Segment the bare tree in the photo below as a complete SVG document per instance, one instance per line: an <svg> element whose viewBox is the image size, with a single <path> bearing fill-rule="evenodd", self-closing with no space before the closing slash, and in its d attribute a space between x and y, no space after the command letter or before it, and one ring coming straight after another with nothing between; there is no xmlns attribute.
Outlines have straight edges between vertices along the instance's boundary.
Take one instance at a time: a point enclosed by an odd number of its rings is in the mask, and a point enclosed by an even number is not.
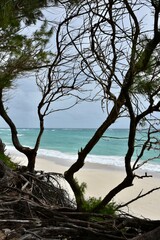
<svg viewBox="0 0 160 240"><path fill-rule="evenodd" d="M145 1L145 3L139 0L135 1L118 1L110 0L108 1L83 1L79 7L73 7L66 10L66 17L60 26L59 34L65 31L65 38L71 43L72 49L70 56L78 56L79 64L79 75L83 76L84 82L95 83L91 86L95 86L97 90L96 97L101 98L102 106L106 111L106 119L97 130L85 147L79 151L77 160L65 173L65 178L69 183L75 194L77 203L77 209L83 210L84 197L78 182L74 179L74 174L82 168L85 162L86 157L102 137L108 128L120 117L128 117L130 122L129 126L128 143L128 148L124 160L126 176L122 182L108 193L101 202L94 210L94 212L104 207L118 193L124 189L133 185L133 181L135 177L147 177L147 173L143 176L139 176L134 172L147 161L141 161L145 152L153 148L158 151L152 158L159 158L159 142L157 132L157 128L160 120L157 114L160 110L160 105L159 96L160 92L159 81L159 58L158 54L159 50L160 36L158 25L160 6L157 1ZM136 134L138 130L145 122L147 132L143 143L141 143L141 149L137 155L136 160L133 156L136 149ZM149 17L150 19L151 25L147 25Z"/></svg>
<svg viewBox="0 0 160 240"><path fill-rule="evenodd" d="M17 150L23 153L27 156L28 160L28 168L33 171L37 150L41 133L41 129L34 148L32 150L31 148L22 146L19 140L16 126L12 120L9 116L7 110L5 96L6 98L6 91L13 87L16 78L29 74L30 72L34 72L41 68L45 68L50 66L49 59L52 55L51 51L46 51L45 49L51 36L53 32L53 28L47 29L47 24L45 21L38 30L34 32L30 37L25 35L22 28L20 26L16 27L12 27L8 26L0 29L2 35L1 44L1 50L0 55L1 59L0 70L0 114L1 116L11 129L12 140L13 144Z"/></svg>
<svg viewBox="0 0 160 240"><path fill-rule="evenodd" d="M44 74L40 71L37 75L37 84L42 94L38 107L38 115L40 123L40 130L34 148L27 148L21 145L19 141L16 128L14 124L7 114L3 104L1 91L1 103L0 108L1 114L12 130L12 138L16 148L27 156L28 160L28 170L34 171L35 160L39 146L40 140L44 130L44 120L45 116L53 112L69 108L82 100L92 101L96 99L101 100L103 109L106 110L106 119L97 130L85 147L79 151L77 160L65 173L65 177L73 190L76 198L78 210L84 210L84 197L78 182L74 179L74 174L82 168L85 162L86 157L102 137L108 128L120 117L128 117L130 122L128 138L128 148L124 160L126 175L125 179L117 186L108 193L94 211L101 209L119 192L124 189L133 185L133 181L135 177L147 177L147 173L143 176L138 176L135 172L138 168L146 162L153 159L148 159L142 162L140 162L146 150L154 149L159 151L159 141L156 136L159 119L154 113L159 112L160 108L159 94L160 90L159 85L159 57L157 53L159 50L159 37L158 20L160 8L157 2L149 2L143 3L139 0L135 2L121 1L115 1L114 0L97 2L98 1L83 1L79 6L69 5L65 5L66 13L65 17L58 25L56 33L54 51L49 69ZM141 142L141 148L135 160L133 157L136 147L136 131L146 122L147 133L143 142ZM153 26L146 27L147 16L140 17L141 13L146 11L154 13L152 18L153 22ZM73 96L75 100L67 105L63 104L62 108L56 105L57 100L64 100ZM158 154L153 157L160 157Z"/></svg>
<svg viewBox="0 0 160 240"><path fill-rule="evenodd" d="M2 61L1 70L0 105L0 112L1 116L9 126L11 130L13 144L17 150L26 155L28 162L27 170L33 171L35 167L35 162L41 139L44 129L44 118L51 113L68 109L72 107L83 99L86 99L86 93L83 98L81 94L87 91L82 88L85 84L79 76L77 65L78 64L77 55L70 59L69 54L71 41L66 42L64 33L60 38L59 33L60 24L56 23L50 30L47 30L47 24L46 20L39 30L35 31L32 37L23 36L17 33L17 29L13 29L13 38L20 38L20 42L15 51L12 50L13 47L12 38L9 42L7 51L2 53L4 60ZM23 75L27 76L30 71L35 77L37 85L41 93L41 98L38 105L37 110L39 121L39 131L33 148L23 146L19 141L17 128L13 121L9 116L5 107L6 103L4 99L4 94L7 88L11 86L16 78ZM55 32L55 36L53 36L54 46L52 52L47 50L47 45L53 32L53 27ZM76 63L70 64L70 63L72 59ZM5 80L8 76L7 84L5 84ZM3 31L4 36L7 30ZM7 43L5 43L5 48L7 48ZM60 106L56 103L60 101ZM18 27L18 33L20 30ZM7 57L4 57L5 53ZM72 98L72 101L69 99Z"/></svg>

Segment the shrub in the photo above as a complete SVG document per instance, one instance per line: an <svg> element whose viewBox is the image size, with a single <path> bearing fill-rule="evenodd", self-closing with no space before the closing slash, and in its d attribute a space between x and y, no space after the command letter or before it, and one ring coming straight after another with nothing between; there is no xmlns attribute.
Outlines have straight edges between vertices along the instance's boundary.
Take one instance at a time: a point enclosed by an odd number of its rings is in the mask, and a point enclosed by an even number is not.
<svg viewBox="0 0 160 240"><path fill-rule="evenodd" d="M13 162L12 162L10 157L1 152L0 153L0 160L2 160L4 164L13 170L16 170L17 168L17 164Z"/></svg>
<svg viewBox="0 0 160 240"><path fill-rule="evenodd" d="M100 198L91 197L87 200L85 200L85 206L84 206L86 211L88 212L92 212L93 209L100 203L102 199ZM116 203L112 201L113 202L108 203L103 209L99 211L99 213L104 214L115 215L117 207Z"/></svg>

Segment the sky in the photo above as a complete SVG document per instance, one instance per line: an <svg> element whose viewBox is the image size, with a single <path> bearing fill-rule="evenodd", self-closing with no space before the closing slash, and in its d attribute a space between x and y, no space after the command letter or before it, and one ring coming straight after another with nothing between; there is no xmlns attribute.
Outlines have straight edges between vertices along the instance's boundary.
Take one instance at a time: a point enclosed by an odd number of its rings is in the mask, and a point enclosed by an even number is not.
<svg viewBox="0 0 160 240"><path fill-rule="evenodd" d="M7 110L10 117L15 124L17 128L39 128L39 122L37 112L37 106L41 96L39 91L35 83L35 79L33 77L27 78L28 77L16 80L15 87L7 93L7 99L9 98L5 104L8 110ZM106 112L103 112L101 106L101 102L93 102L91 103L83 102L66 111L61 111L51 114L45 118L45 127L48 128L98 128L102 124L106 117ZM54 8L51 10L44 13L50 21L59 21L59 20L63 14L62 8ZM126 121L123 120L119 121L114 124L113 128L126 128L127 126ZM0 116L0 128L4 128L9 127ZM24 33L31 35L31 29L28 27L24 29ZM32 28L33 32L35 29L35 25ZM60 103L63 105L63 102Z"/></svg>
<svg viewBox="0 0 160 240"><path fill-rule="evenodd" d="M5 103L8 113L10 117L18 128L39 128L39 123L37 115L37 106L41 96L33 78L25 78L17 80L14 88L6 93L6 97L9 98ZM102 111L100 102L96 102L88 103L84 102L79 104L68 110L54 113L51 114L45 118L45 127L48 128L98 128L102 124L106 117L106 112ZM126 128L128 122L123 120L117 122L111 127L118 128ZM4 128L8 127L2 118L0 118L0 128ZM63 102L60 103L63 105Z"/></svg>
<svg viewBox="0 0 160 240"><path fill-rule="evenodd" d="M8 110L8 114L18 128L35 128L39 127L39 123L37 115L37 106L40 99L40 93L35 83L35 79L31 78L24 78L16 81L16 86L11 90L7 93L7 98L9 98L5 104ZM102 124L106 117L106 112L102 112L101 103L99 102L94 102L90 103L84 102L77 105L71 109L65 111L61 111L51 114L45 118L45 127L48 128L98 128ZM121 120L119 120L111 127L116 128L128 128L128 121L124 118ZM60 14L58 13L62 13L62 9L57 10L57 15L51 11L46 13L52 22L54 16L54 20L59 18ZM0 118L0 128L8 127L2 118ZM33 31L35 28L33 26ZM63 102L60 103L63 105Z"/></svg>

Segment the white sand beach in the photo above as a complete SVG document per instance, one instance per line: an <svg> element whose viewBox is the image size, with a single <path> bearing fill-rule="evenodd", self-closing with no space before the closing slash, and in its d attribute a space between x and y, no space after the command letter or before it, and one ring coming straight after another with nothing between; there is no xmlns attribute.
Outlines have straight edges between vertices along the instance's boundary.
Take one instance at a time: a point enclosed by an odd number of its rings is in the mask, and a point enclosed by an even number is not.
<svg viewBox="0 0 160 240"><path fill-rule="evenodd" d="M123 169L105 165L99 164L86 163L84 167L75 175L79 181L79 182L83 182L87 183L86 197L92 196L97 197L103 197L114 187L122 181L125 175ZM160 190L158 190L130 204L128 208L122 209L126 212L132 215L135 215L139 217L143 217L151 219L160 219L160 206L159 202L160 196ZM143 194L144 193L152 189L160 186L160 173L148 173L149 175L153 174L153 177L146 178L142 179L134 179L134 186L124 190L115 197L114 201L118 203L124 203L129 201L134 198L143 190ZM38 156L36 163L36 170L43 170L49 172L56 172L63 173L67 170L69 166L68 161L58 158L48 158ZM22 155L22 157L18 155L14 155L14 161L22 164L26 164L26 160Z"/></svg>

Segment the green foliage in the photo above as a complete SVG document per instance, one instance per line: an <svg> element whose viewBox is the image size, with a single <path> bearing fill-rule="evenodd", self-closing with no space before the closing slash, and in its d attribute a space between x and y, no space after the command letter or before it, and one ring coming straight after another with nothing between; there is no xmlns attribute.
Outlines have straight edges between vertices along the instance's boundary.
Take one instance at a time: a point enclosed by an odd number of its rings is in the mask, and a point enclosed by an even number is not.
<svg viewBox="0 0 160 240"><path fill-rule="evenodd" d="M152 50L150 45L151 43L151 38L150 40L146 34L145 36L141 37L139 45L137 45L137 51L136 49L137 58L137 62L135 66L135 70L138 74L135 76L134 83L130 90L133 93L139 94L146 95L149 97L156 91L159 86L159 53L158 51L153 54L152 55ZM139 72L140 68L142 70ZM146 49L145 51L143 50Z"/></svg>
<svg viewBox="0 0 160 240"><path fill-rule="evenodd" d="M147 94L149 96L151 94L157 89L158 85L157 86L158 82L148 81L147 81L143 79L139 79L139 81L137 81L136 86L137 92L144 95Z"/></svg>
<svg viewBox="0 0 160 240"><path fill-rule="evenodd" d="M92 212L92 210L103 200L100 198L91 197L87 200L85 200L84 207L87 212ZM99 213L104 214L115 215L117 206L115 202L111 201L113 202L108 203L105 207L106 208L101 209L99 212Z"/></svg>
<svg viewBox="0 0 160 240"><path fill-rule="evenodd" d="M44 22L39 29L34 32L30 37L19 33L19 28L15 28L9 27L1 32L0 47L0 56L1 60L0 69L0 88L2 89L6 87L10 87L12 84L12 80L21 75L30 71L40 68L45 65L48 65L53 54L47 49L47 45L53 33L53 28L48 28L47 22Z"/></svg>
<svg viewBox="0 0 160 240"><path fill-rule="evenodd" d="M7 0L1 0L0 3L0 27L4 29L5 28L9 25L10 25L13 27L21 26L20 25L21 20L23 20L26 25L35 24L37 19L38 19L41 17L43 17L42 8L46 7L50 2L54 2L56 1L46 0L33 0L35 1L29 0L22 0L24 1L14 0L15 1L10 0L6 1Z"/></svg>
<svg viewBox="0 0 160 240"><path fill-rule="evenodd" d="M7 88L12 85L12 80L16 78L29 71L31 71L41 67L44 65L49 64L50 60L53 55L47 48L47 44L48 44L53 33L53 28L48 26L46 21L44 20L42 25L35 30L31 36L25 35L23 30L25 26L33 24L43 16L42 11L43 7L47 6L51 3L55 3L55 1L49 0L33 0L35 1L27 0L22 1L16 0L15 1L9 0L10 1L0 0L0 36L1 34L0 43L0 58L1 62L0 67L0 89ZM21 24L23 20L24 24Z"/></svg>
<svg viewBox="0 0 160 240"><path fill-rule="evenodd" d="M87 189L87 184L84 182L82 182L79 186L78 179L76 178L74 178L75 184L77 185L77 189L78 187L81 194L82 195L86 194L85 193L86 187Z"/></svg>
<svg viewBox="0 0 160 240"><path fill-rule="evenodd" d="M102 200L101 198L89 197L89 199L83 201L83 206L81 206L84 211L88 212L92 212L93 210ZM116 211L117 206L115 202L111 201L113 202L108 203L105 207L106 208L101 209L99 212L99 213L104 214L114 215ZM86 188L87 188L87 184L85 182L81 183L81 185L78 184L78 181L75 177L75 182L78 186L82 197L84 196Z"/></svg>
<svg viewBox="0 0 160 240"><path fill-rule="evenodd" d="M82 184L81 182L80 189L81 193L84 194L87 187L87 185L84 181Z"/></svg>
<svg viewBox="0 0 160 240"><path fill-rule="evenodd" d="M11 158L3 153L0 152L0 160L2 160L6 166L7 166L13 170L16 170L17 168L17 164L11 161Z"/></svg>
<svg viewBox="0 0 160 240"><path fill-rule="evenodd" d="M155 58L151 58L147 65L147 67L144 72L142 72L135 76L134 83L131 89L131 92L139 94L146 95L149 97L158 89L159 85L159 69L157 74L156 75L157 68L158 64L157 66L156 56Z"/></svg>
<svg viewBox="0 0 160 240"><path fill-rule="evenodd" d="M11 0L5 1L7 0L1 0L0 3L0 28L4 29L9 26L15 27L19 27L20 26L22 21L23 21L25 25L29 25L34 24L38 21L36 20L43 19L44 21L44 15L42 10L47 7L49 7L59 3L61 1L55 0L25 0L21 1L17 0ZM70 0L69 2L72 4L76 4L80 1L76 0Z"/></svg>

